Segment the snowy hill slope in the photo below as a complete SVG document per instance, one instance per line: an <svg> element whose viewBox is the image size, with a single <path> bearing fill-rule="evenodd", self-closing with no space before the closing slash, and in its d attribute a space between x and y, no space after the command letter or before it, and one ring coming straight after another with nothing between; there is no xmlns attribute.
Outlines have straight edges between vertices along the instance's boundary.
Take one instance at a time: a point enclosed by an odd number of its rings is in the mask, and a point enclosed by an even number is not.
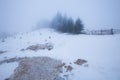
<svg viewBox="0 0 120 80"><path fill-rule="evenodd" d="M23 34L19 34L17 35L12 37L8 37L5 41L6 42L0 42L0 51L5 51L5 53L0 54L0 61L3 61L7 59L21 57L30 57L47 56L56 59L61 60L67 64L67 65L71 65L73 68L73 70L69 72L65 72L62 74L60 75L64 76L67 75L65 80L69 79L67 80L120 80L120 39L120 35L77 35L61 34L49 29L42 29L40 30L28 33ZM16 62L12 62L10 63L6 63L0 64L0 80L5 80L3 79L8 78L12 73L13 75L14 70L18 65L18 63ZM53 45L53 49L51 50L47 50L47 49L35 51L30 50L26 50L26 48L32 45L41 44L46 44L44 43L49 43ZM87 63L81 66L79 65L74 64L74 62L78 59L83 59L87 60Z"/></svg>

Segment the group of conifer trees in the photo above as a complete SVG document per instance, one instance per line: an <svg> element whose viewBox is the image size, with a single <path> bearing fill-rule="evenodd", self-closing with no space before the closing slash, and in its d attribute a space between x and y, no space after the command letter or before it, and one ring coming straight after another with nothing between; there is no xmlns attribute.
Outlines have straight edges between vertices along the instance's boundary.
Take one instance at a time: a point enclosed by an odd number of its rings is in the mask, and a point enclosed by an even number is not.
<svg viewBox="0 0 120 80"><path fill-rule="evenodd" d="M61 13L57 13L57 14L53 19L51 23L51 27L55 29L60 32L67 33L77 34L81 34L84 29L84 25L83 25L81 20L80 19L79 17L75 22L71 17L63 16L62 17Z"/></svg>

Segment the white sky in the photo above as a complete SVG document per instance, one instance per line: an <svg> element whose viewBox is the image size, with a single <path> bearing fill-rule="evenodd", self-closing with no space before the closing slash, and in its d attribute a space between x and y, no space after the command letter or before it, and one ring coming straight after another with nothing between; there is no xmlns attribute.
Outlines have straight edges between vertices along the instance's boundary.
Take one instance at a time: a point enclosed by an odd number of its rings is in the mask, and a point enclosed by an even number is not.
<svg viewBox="0 0 120 80"><path fill-rule="evenodd" d="M92 29L111 28L111 27L116 28L120 28L120 0L0 0L0 31L23 31L30 30L31 26L35 26L38 21L40 20L47 19L51 19L57 12L58 11L62 13L72 17L75 19L78 17L80 17L85 25L86 28Z"/></svg>

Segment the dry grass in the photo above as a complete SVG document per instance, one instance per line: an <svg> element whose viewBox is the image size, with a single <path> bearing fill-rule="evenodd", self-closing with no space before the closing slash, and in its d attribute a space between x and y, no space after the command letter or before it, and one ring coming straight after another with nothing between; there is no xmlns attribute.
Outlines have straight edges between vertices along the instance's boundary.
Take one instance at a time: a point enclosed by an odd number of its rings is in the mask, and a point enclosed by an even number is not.
<svg viewBox="0 0 120 80"><path fill-rule="evenodd" d="M60 68L56 68L62 64L62 63L61 61L55 60L48 57L38 57L34 58L28 58L24 59L20 62L18 67L16 69L13 75L10 75L12 76L8 79L11 80L64 80L63 78L59 77L60 72L62 71L62 66L61 68L59 67Z"/></svg>
<svg viewBox="0 0 120 80"><path fill-rule="evenodd" d="M0 61L0 65L4 63L6 63L17 62L27 57L20 58L19 56L19 58L13 57L15 58L6 59L2 61Z"/></svg>
<svg viewBox="0 0 120 80"><path fill-rule="evenodd" d="M77 59L74 63L78 65L81 65L87 62L86 60L82 59Z"/></svg>
<svg viewBox="0 0 120 80"><path fill-rule="evenodd" d="M26 50L31 50L35 51L47 49L48 50L52 50L53 48L53 44L51 43L46 43L44 44L40 44L32 45L26 48Z"/></svg>

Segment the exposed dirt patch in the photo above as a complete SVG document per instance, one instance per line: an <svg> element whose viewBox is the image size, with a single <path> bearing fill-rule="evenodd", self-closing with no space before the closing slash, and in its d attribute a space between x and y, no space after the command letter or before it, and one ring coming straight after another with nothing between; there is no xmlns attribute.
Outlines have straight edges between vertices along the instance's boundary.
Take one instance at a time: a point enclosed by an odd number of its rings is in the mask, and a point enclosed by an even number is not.
<svg viewBox="0 0 120 80"><path fill-rule="evenodd" d="M81 65L87 62L86 60L82 59L77 59L74 63L74 64Z"/></svg>
<svg viewBox="0 0 120 80"><path fill-rule="evenodd" d="M51 43L46 43L44 44L40 44L32 45L28 47L25 49L21 49L21 51L30 50L35 51L48 49L46 50L52 50L53 48L53 44Z"/></svg>
<svg viewBox="0 0 120 80"><path fill-rule="evenodd" d="M62 71L62 67L57 67L63 64L62 63L61 61L52 59L48 57L36 57L34 58L26 58L21 61L20 61L19 65L16 69L13 75L10 76L9 80L65 80L59 76L60 72Z"/></svg>

